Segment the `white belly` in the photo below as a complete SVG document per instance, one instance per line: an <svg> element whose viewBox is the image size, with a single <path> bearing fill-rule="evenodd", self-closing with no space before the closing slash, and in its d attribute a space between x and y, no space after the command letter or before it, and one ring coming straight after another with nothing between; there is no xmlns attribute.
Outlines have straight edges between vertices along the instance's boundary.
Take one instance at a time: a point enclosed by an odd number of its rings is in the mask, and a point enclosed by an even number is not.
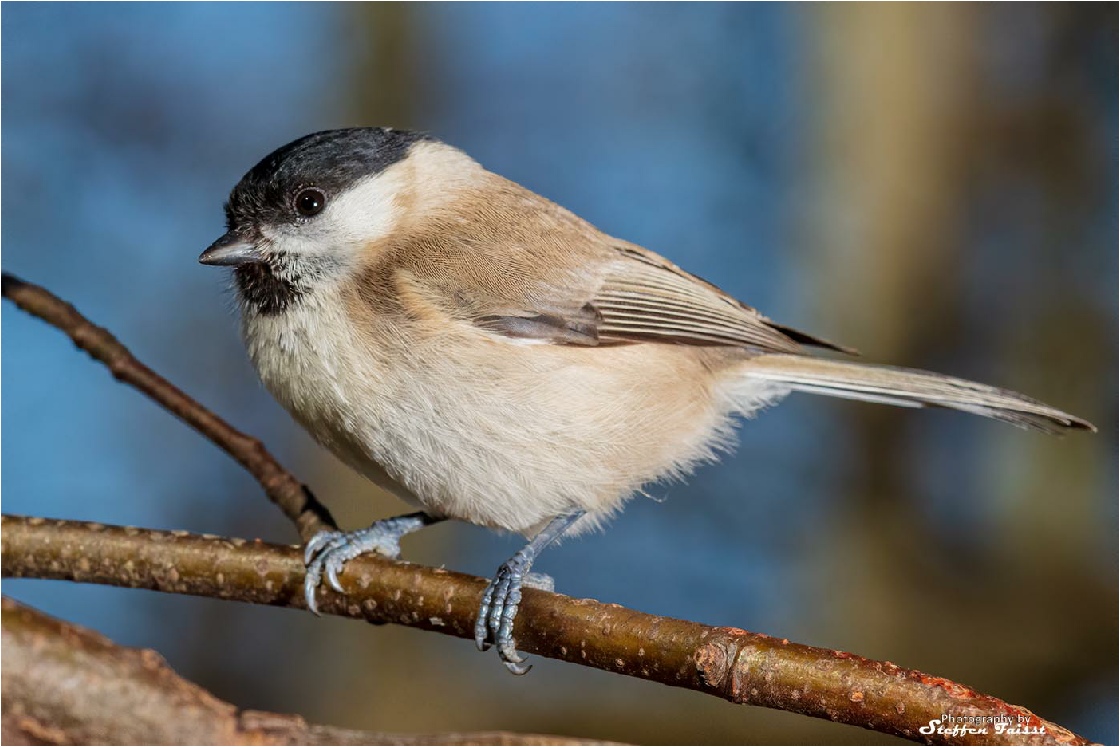
<svg viewBox="0 0 1120 747"><path fill-rule="evenodd" d="M279 316L246 315L244 329L248 351L266 387L322 445L370 480L434 514L526 534L558 515L580 508L590 513L582 528L593 526L614 512L641 484L687 470L730 440L729 413L736 408L730 398L699 387L706 380L694 355L673 346L643 345L594 348L513 345L469 328L451 329L439 336L411 335L406 344L386 334L374 341L352 329L338 300L305 298L300 305Z"/></svg>

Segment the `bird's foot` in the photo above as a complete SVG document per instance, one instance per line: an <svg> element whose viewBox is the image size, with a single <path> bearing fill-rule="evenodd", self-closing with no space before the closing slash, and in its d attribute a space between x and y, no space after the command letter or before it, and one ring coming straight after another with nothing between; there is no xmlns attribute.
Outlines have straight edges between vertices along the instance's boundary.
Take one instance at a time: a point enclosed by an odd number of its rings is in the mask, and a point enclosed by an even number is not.
<svg viewBox="0 0 1120 747"><path fill-rule="evenodd" d="M493 580L489 583L484 592L475 626L475 643L483 652L488 648L487 637L491 640L497 648L501 661L511 673L520 675L528 672L531 667L517 651L512 634L513 625L521 598L522 585L552 591L554 585L550 576L529 572L534 561L541 551L559 538L586 513L582 510L577 510L553 519L510 559L500 566Z"/></svg>
<svg viewBox="0 0 1120 747"><path fill-rule="evenodd" d="M412 514L378 521L366 529L351 532L325 531L314 536L305 547L304 560L306 567L304 590L308 609L317 615L316 592L325 577L330 586L339 593L344 592L338 577L344 566L350 559L372 552L393 559L399 558L401 537L433 521L423 514Z"/></svg>
<svg viewBox="0 0 1120 747"><path fill-rule="evenodd" d="M499 567L495 576L484 592L475 627L475 641L480 651L488 649L487 637L491 638L503 663L511 673L519 675L527 673L531 667L517 651L512 634L513 623L521 600L521 590L530 577L542 575L527 572L532 561L519 553Z"/></svg>

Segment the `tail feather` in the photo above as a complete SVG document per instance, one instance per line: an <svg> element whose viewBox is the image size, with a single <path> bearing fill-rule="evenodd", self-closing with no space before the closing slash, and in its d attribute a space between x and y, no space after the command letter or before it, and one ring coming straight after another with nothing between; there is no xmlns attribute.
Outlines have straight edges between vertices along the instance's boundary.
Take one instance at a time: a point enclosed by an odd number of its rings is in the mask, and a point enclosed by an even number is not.
<svg viewBox="0 0 1120 747"><path fill-rule="evenodd" d="M795 390L865 401L912 407L934 406L959 410L1011 423L1017 426L1057 434L1070 429L1096 431L1091 423L1015 392L961 379L913 369L856 363L794 355L776 354L753 357L744 372L749 378L783 384Z"/></svg>

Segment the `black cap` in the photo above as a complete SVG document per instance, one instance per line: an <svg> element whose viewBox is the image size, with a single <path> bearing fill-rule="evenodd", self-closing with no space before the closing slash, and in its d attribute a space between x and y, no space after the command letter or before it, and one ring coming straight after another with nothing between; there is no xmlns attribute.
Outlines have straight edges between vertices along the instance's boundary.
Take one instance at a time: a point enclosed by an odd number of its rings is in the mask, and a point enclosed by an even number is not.
<svg viewBox="0 0 1120 747"><path fill-rule="evenodd" d="M346 190L361 179L379 173L405 157L414 143L431 139L427 134L386 128L349 128L313 133L285 145L264 158L245 175L233 190L226 205L227 229L244 231L256 225L294 222L299 218L292 204L295 193L306 187L315 187L324 192L328 199Z"/></svg>

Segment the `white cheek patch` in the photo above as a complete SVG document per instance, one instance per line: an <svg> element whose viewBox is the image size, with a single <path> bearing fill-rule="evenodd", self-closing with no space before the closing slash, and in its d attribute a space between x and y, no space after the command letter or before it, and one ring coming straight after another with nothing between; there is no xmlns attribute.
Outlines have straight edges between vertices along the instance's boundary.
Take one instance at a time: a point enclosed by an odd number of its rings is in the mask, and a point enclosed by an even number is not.
<svg viewBox="0 0 1120 747"><path fill-rule="evenodd" d="M339 245L364 245L389 235L398 225L402 212L396 199L409 188L404 179L406 170L391 167L385 171L363 179L341 194L328 199L327 207L321 214L304 226L309 234L316 234Z"/></svg>
<svg viewBox="0 0 1120 747"><path fill-rule="evenodd" d="M397 197L408 188L404 178L406 172L392 167L382 173L364 178L342 193L328 196L326 208L318 215L299 225L276 227L264 230L266 237L278 251L291 255L330 255L336 259L344 259L362 250L366 245L390 235L399 223L402 211L397 203Z"/></svg>

